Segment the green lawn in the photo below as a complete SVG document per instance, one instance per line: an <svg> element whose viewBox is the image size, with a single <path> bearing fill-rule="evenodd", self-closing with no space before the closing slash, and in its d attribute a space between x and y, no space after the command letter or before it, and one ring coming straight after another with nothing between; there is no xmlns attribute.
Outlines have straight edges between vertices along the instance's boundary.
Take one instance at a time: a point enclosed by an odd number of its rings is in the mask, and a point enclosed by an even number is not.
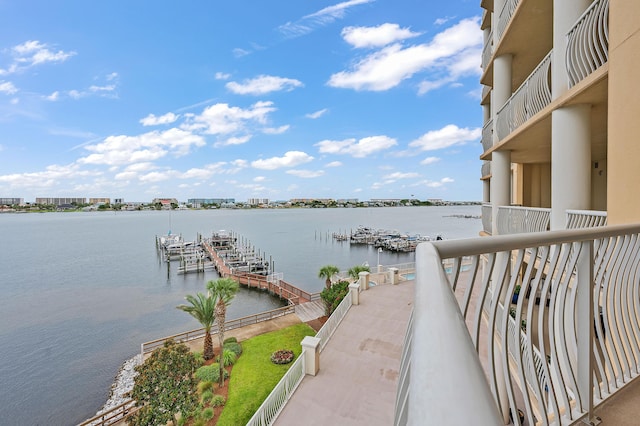
<svg viewBox="0 0 640 426"><path fill-rule="evenodd" d="M293 351L297 359L302 350L300 343L305 336L315 336L315 331L304 322L287 328L257 336L241 342L243 352L234 365L229 384L229 392L226 405L217 423L220 426L228 425L233 426L246 424L292 364L278 365L274 364L269 360L272 353L281 349L289 349Z"/></svg>

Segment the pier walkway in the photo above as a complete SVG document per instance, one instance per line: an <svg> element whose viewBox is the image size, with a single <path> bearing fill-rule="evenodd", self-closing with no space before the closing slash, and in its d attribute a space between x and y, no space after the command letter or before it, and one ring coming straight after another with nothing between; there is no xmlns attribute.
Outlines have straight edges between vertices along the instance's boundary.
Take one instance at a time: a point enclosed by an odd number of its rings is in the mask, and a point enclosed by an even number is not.
<svg viewBox="0 0 640 426"><path fill-rule="evenodd" d="M303 304L309 302L320 300L319 293L310 293L299 288L290 283L271 275L266 276L264 275L246 272L237 272L230 268L219 254L216 249L203 240L202 246L205 251L212 261L215 269L221 277L225 277L232 278L240 284L249 287L268 291L273 294L289 301L290 304L295 305Z"/></svg>

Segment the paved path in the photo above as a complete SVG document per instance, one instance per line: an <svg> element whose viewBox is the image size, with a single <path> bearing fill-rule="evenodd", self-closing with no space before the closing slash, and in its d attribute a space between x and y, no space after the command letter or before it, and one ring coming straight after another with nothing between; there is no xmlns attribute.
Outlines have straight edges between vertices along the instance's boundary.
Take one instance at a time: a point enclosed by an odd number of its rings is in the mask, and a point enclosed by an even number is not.
<svg viewBox="0 0 640 426"><path fill-rule="evenodd" d="M402 346L414 297L414 281L406 281L401 284L376 286L360 294L360 305L352 306L320 355L320 370L315 377L306 376L276 421L275 425L341 425L392 425Z"/></svg>

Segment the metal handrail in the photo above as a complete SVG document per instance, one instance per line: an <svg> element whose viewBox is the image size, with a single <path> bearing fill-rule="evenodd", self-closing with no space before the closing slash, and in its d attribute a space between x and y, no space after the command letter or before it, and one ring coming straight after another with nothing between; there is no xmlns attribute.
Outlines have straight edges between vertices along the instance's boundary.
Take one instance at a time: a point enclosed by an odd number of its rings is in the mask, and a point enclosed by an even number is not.
<svg viewBox="0 0 640 426"><path fill-rule="evenodd" d="M316 337L320 339L319 347L321 352L349 310L352 304L352 299L349 293L348 293L336 308L325 323L316 334Z"/></svg>
<svg viewBox="0 0 640 426"><path fill-rule="evenodd" d="M481 208L482 218L483 231L488 234L492 235L492 205L488 203L484 203Z"/></svg>
<svg viewBox="0 0 640 426"><path fill-rule="evenodd" d="M494 44L493 43L493 30L491 30L482 51L482 60L481 65L483 70L487 70L486 69L493 54L494 49L493 48Z"/></svg>
<svg viewBox="0 0 640 426"><path fill-rule="evenodd" d="M512 206L498 206L497 223L498 233L502 235L531 232L549 231L551 209L547 208L526 207Z"/></svg>
<svg viewBox="0 0 640 426"><path fill-rule="evenodd" d="M551 71L552 51L550 51L521 85L498 111L496 118L496 129L499 140L503 139L548 105L551 101Z"/></svg>
<svg viewBox="0 0 640 426"><path fill-rule="evenodd" d="M567 229L576 229L592 227L607 226L607 211L581 210L566 210L567 217L566 226Z"/></svg>
<svg viewBox="0 0 640 426"><path fill-rule="evenodd" d="M499 14L497 26L497 31L496 29L498 39L501 39L520 1L521 0L507 0L504 4L502 9Z"/></svg>
<svg viewBox="0 0 640 426"><path fill-rule="evenodd" d="M275 420L282 410L305 376L305 351L304 349L298 358L290 367L248 422L246 426L265 426L272 425Z"/></svg>
<svg viewBox="0 0 640 426"><path fill-rule="evenodd" d="M609 0L595 0L584 12L567 34L567 49L565 55L566 68L569 78L569 89L608 61L609 37L608 24Z"/></svg>
<svg viewBox="0 0 640 426"><path fill-rule="evenodd" d="M409 371L408 398L400 399L396 414L410 423L413 419L445 419L448 424L462 424L469 420L452 418L461 411L474 413L474 424L497 424L512 417L518 425L518 409L522 409L528 424L574 424L582 420L589 422L595 419L594 410L616 392L640 376L640 370L634 360L640 359L640 310L638 274L640 270L640 224L444 241L420 244L416 253L417 275L410 366L402 365L400 371ZM454 267L446 274L442 264L445 259L452 259ZM462 270L462 258L472 258L472 267ZM486 380L479 360L485 353ZM523 318L528 326L516 333ZM501 414L497 419L491 414L497 407ZM508 313L512 307L515 321ZM461 403L466 410L458 410Z"/></svg>
<svg viewBox="0 0 640 426"><path fill-rule="evenodd" d="M489 119L483 127L481 140L483 148L483 152L486 152L493 147L493 119Z"/></svg>

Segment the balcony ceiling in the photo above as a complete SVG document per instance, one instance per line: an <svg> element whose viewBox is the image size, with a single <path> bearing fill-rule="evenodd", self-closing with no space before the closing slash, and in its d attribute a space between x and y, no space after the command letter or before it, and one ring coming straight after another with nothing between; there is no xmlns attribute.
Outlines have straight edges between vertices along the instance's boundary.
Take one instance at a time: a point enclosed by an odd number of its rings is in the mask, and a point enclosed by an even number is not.
<svg viewBox="0 0 640 426"><path fill-rule="evenodd" d="M513 54L512 77L512 86L513 92L517 89L546 55L553 49L553 0L521 0L494 53L493 58L505 54ZM493 69L492 64L487 67L481 79L481 83L487 85L493 85Z"/></svg>

